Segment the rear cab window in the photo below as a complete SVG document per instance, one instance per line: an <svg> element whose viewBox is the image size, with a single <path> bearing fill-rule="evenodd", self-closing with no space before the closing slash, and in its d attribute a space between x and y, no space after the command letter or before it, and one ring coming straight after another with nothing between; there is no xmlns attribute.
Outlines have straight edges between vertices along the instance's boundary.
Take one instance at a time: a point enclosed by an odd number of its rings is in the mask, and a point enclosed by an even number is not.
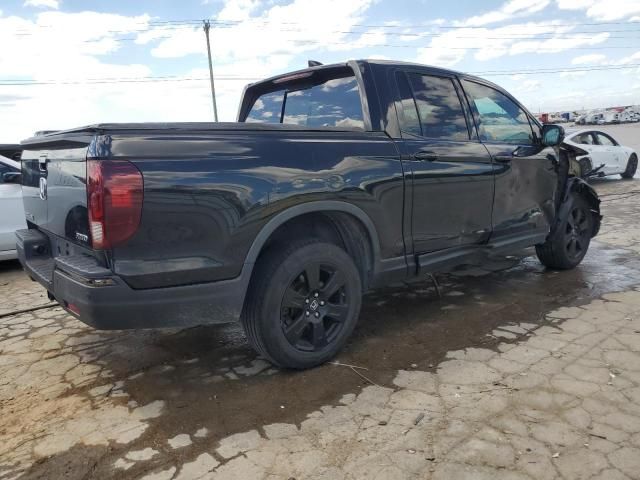
<svg viewBox="0 0 640 480"><path fill-rule="evenodd" d="M322 69L306 73L296 74L269 82L250 87L247 92L254 96L245 118L239 120L250 123L266 123L300 125L313 128L320 127L332 127L348 129L364 130L365 125L358 81L349 67ZM258 90L256 96L253 90Z"/></svg>

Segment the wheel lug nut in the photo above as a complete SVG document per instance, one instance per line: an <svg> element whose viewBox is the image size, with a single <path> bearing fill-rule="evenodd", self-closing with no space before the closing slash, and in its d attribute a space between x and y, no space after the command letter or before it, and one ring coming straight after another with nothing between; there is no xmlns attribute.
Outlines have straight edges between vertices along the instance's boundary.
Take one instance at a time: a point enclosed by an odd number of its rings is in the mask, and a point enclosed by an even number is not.
<svg viewBox="0 0 640 480"><path fill-rule="evenodd" d="M315 315L316 318L320 318L318 317L320 316L318 312L316 312Z"/></svg>
<svg viewBox="0 0 640 480"><path fill-rule="evenodd" d="M316 296L316 299L319 295L317 291L314 295L315 298Z"/></svg>
<svg viewBox="0 0 640 480"><path fill-rule="evenodd" d="M309 299L307 297L305 300L306 305L307 304L309 303Z"/></svg>
<svg viewBox="0 0 640 480"><path fill-rule="evenodd" d="M305 312L306 316L309 316L310 314L310 313L308 310Z"/></svg>
<svg viewBox="0 0 640 480"><path fill-rule="evenodd" d="M324 301L320 301L320 305L323 306L325 305L325 302Z"/></svg>

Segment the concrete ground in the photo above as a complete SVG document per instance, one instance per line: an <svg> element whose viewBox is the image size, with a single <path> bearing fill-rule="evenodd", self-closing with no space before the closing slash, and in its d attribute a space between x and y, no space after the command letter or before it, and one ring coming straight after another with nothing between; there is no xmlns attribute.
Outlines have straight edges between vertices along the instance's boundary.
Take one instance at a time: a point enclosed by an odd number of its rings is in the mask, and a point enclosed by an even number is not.
<svg viewBox="0 0 640 480"><path fill-rule="evenodd" d="M639 181L608 179L594 182L603 200L604 224L581 267L569 272L547 272L529 251L438 276L443 293L440 299L429 281L385 289L367 296L355 336L335 362L303 373L276 370L249 350L240 327L232 325L165 331L97 332L48 303L44 290L27 279L14 262L0 265L0 480L17 478L274 479L640 479L640 236Z"/></svg>

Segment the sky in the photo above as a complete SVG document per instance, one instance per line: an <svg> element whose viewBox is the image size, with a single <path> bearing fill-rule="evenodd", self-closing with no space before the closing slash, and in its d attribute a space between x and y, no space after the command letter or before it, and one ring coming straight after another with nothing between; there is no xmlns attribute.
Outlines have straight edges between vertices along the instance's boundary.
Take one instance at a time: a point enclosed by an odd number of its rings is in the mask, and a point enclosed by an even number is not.
<svg viewBox="0 0 640 480"><path fill-rule="evenodd" d="M535 113L539 112L640 104L640 0L480 0L163 0L0 0L0 143L13 143L29 137L37 130L64 129L100 122L205 121L213 120L203 19L211 21L211 37L219 116L221 121L234 121L244 86L261 78L306 67L308 59L331 63L362 58L381 58L422 63L478 74L505 87Z"/></svg>

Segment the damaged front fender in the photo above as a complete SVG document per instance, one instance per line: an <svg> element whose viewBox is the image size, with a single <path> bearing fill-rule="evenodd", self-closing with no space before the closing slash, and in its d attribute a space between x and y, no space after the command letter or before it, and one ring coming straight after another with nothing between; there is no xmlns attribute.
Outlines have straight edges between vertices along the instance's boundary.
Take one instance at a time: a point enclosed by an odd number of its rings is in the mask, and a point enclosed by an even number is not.
<svg viewBox="0 0 640 480"><path fill-rule="evenodd" d="M585 198L590 208L593 220L593 225L592 238L598 234L600 229L601 223L603 217L600 212L600 205L601 201L597 193L594 188L581 178L575 177L568 177L561 202L559 206L554 229L561 223L561 219L566 218L572 206L572 199L571 194L575 192Z"/></svg>

